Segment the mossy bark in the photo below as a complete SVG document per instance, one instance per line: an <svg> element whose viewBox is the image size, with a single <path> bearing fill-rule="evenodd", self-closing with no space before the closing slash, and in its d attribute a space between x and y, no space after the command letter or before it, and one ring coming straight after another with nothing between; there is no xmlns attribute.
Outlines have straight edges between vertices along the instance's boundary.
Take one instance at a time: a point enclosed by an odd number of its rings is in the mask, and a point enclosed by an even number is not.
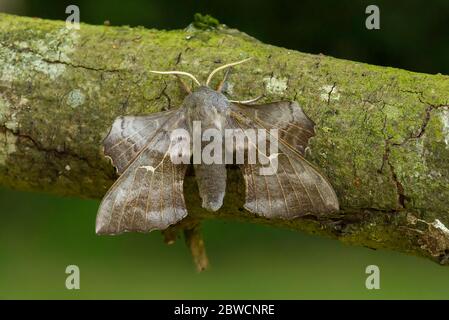
<svg viewBox="0 0 449 320"><path fill-rule="evenodd" d="M224 207L217 213L209 213L201 209L195 183L190 176L184 185L190 219L227 218L286 227L339 239L343 242L377 248L387 248L431 258L443 264L449 263L449 208L449 76L430 75L342 60L320 55L311 55L264 44L242 33L222 26L211 30L198 30L191 26L185 30L163 31L140 28L81 25L80 31L67 29L64 22L37 19L0 14L0 184L20 190L35 190L80 197L101 198L116 178L114 170L101 153L101 143L114 119L123 114L139 115L174 108L181 103L183 96L175 79L151 74L149 70L180 70L190 72L203 80L212 69L225 63L253 56L253 61L240 66L232 72L227 92L233 99L242 100L264 94L264 101L284 99L298 101L305 111L316 122L316 135L312 140L306 157L329 178L337 193L342 207L339 213L320 220L310 218L291 221L269 221L242 210L244 200L242 176L236 171L231 171Z"/></svg>

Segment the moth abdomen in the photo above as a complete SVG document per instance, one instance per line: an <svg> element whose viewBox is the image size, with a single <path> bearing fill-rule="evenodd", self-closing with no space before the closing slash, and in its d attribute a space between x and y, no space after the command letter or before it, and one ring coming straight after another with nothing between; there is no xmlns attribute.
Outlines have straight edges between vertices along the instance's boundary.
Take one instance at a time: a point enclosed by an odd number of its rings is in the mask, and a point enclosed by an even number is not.
<svg viewBox="0 0 449 320"><path fill-rule="evenodd" d="M196 183L198 184L199 194L202 200L202 207L210 211L216 211L222 207L225 194L226 186L227 173L225 164L195 164L194 167Z"/></svg>

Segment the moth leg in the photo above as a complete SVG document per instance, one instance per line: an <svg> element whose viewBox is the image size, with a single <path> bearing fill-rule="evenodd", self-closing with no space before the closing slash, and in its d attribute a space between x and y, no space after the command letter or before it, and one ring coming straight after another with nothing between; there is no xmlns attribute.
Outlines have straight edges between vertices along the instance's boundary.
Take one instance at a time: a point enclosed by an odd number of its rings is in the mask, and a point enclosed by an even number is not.
<svg viewBox="0 0 449 320"><path fill-rule="evenodd" d="M181 90L187 95L191 93L191 89L182 79L179 75L176 75L177 79L178 79Z"/></svg>
<svg viewBox="0 0 449 320"><path fill-rule="evenodd" d="M231 68L230 68L226 70L223 80L221 81L217 87L216 91L221 92L222 92L222 91L226 84L226 82L228 78Z"/></svg>

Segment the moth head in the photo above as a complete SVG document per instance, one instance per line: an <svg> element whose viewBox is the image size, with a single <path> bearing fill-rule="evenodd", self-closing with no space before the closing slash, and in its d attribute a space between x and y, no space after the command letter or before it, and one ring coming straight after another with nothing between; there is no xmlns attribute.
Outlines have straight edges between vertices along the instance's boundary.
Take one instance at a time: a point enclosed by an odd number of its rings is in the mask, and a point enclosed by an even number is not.
<svg viewBox="0 0 449 320"><path fill-rule="evenodd" d="M211 88L206 86L198 86L193 92L186 96L182 104L189 109L194 109L200 112L205 112L207 115L211 112L219 111L223 111L227 109L229 105L229 101L226 96L222 93Z"/></svg>
<svg viewBox="0 0 449 320"><path fill-rule="evenodd" d="M209 85L214 75L218 72L224 69L249 61L252 58L248 58L243 60L227 64L219 67L213 70L209 75L205 83L202 85L195 76L189 73L181 71L157 71L151 70L150 73L163 74L176 75L188 93L191 93L191 88L181 80L180 76L185 76L190 77L199 88L197 89L201 89L205 87L210 88ZM222 92L223 84L226 79L226 75L225 78L219 85L215 91Z"/></svg>

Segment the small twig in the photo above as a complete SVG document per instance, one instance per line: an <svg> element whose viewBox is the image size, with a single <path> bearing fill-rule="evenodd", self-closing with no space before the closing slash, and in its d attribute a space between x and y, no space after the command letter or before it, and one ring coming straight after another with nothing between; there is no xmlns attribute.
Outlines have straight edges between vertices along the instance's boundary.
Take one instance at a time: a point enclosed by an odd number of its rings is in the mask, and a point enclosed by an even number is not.
<svg viewBox="0 0 449 320"><path fill-rule="evenodd" d="M201 234L200 227L200 223L197 223L192 227L184 229L184 233L185 239L186 244L189 248L195 264L198 272L204 271L209 267L209 263L205 248L204 241Z"/></svg>

